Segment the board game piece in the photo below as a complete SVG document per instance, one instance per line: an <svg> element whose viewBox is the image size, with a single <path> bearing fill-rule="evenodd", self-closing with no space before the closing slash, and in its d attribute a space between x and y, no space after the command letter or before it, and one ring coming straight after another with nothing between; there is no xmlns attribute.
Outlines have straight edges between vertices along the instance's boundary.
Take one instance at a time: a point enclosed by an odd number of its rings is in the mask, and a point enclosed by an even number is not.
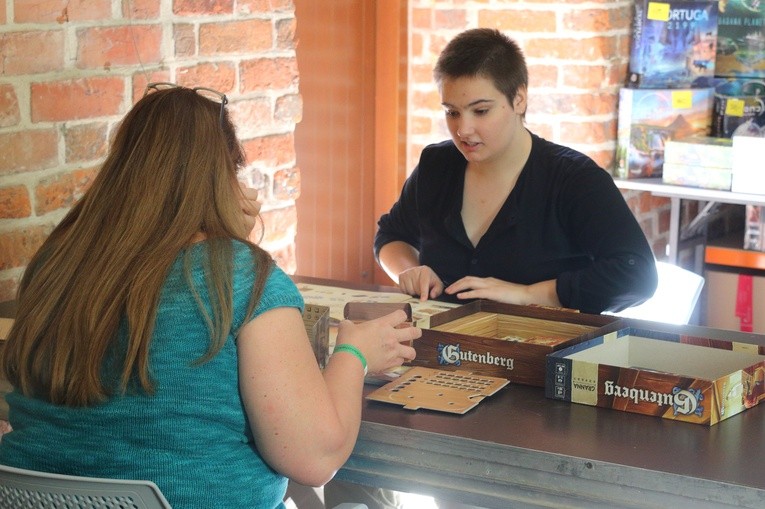
<svg viewBox="0 0 765 509"><path fill-rule="evenodd" d="M476 406L485 398L494 394L509 383L507 379L477 375L464 371L445 371L421 367L415 367L408 370L397 379L379 388L367 395L367 399L400 405L409 410L426 409L452 413L463 414Z"/></svg>

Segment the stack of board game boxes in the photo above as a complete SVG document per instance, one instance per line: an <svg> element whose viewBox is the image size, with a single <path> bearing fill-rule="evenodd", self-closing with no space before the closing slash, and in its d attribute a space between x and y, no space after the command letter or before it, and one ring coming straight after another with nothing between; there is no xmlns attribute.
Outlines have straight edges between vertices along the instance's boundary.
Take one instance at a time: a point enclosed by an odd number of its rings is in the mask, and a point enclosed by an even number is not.
<svg viewBox="0 0 765 509"><path fill-rule="evenodd" d="M668 141L663 177L665 183L749 193L765 193L765 183L757 154L765 150L765 87L765 3L748 0L731 0L719 3L714 87L711 130L711 137L701 137L683 146L674 146L675 141ZM669 151L676 152L679 157L687 161L686 166L679 166L677 161L669 162ZM701 157L698 161L694 159L693 151L706 156L714 152L718 155L724 153L725 157Z"/></svg>
<svg viewBox="0 0 765 509"><path fill-rule="evenodd" d="M662 175L662 181L668 184L731 191L733 160L732 140L728 138L722 138L706 136L692 136L680 139L666 141L664 164Z"/></svg>
<svg viewBox="0 0 765 509"><path fill-rule="evenodd" d="M712 135L718 137L732 140L732 171L731 190L736 192L765 194L765 179L761 157L765 147L765 2L748 0L729 0L720 3L720 10L718 22L718 42L716 54L716 83L713 105ZM748 216L759 212L747 211Z"/></svg>
<svg viewBox="0 0 765 509"><path fill-rule="evenodd" d="M667 2L635 0L628 79L620 92L617 151L615 174L618 178L662 177L663 183L744 192L761 192L751 184L763 181L758 169L750 167L757 158L733 157L733 151L752 153L751 144L761 151L765 141L749 139L737 142L740 148L734 148L738 137L765 138L765 3L748 0L679 0ZM737 172L733 171L734 161L739 161Z"/></svg>
<svg viewBox="0 0 765 509"><path fill-rule="evenodd" d="M681 0L666 2L635 0L629 68L626 86L620 90L619 102L617 147L615 175L620 178L661 177L665 161L665 148L668 141L693 136L706 136L710 134L714 88L718 19L718 0Z"/></svg>
<svg viewBox="0 0 765 509"><path fill-rule="evenodd" d="M737 134L759 137L765 137L765 108L762 103L765 98L765 2L757 0L726 0L719 2L718 28L715 75L718 79L715 90L712 135L729 139Z"/></svg>
<svg viewBox="0 0 765 509"><path fill-rule="evenodd" d="M718 24L718 40L715 73L718 79L715 89L713 105L712 136L731 140L732 169L731 190L744 193L765 194L765 168L761 160L765 147L765 2L746 0L730 0L721 3ZM744 249L765 251L764 231L765 225L765 207L748 204L746 210Z"/></svg>

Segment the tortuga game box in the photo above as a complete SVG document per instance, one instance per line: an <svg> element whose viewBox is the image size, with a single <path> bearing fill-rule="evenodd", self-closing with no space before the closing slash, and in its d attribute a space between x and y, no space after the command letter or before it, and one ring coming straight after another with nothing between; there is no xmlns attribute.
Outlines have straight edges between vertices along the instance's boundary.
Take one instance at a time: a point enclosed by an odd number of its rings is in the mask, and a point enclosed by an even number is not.
<svg viewBox="0 0 765 509"><path fill-rule="evenodd" d="M718 0L677 0L667 1L635 0L633 4L633 19L628 81L627 86L634 88L692 88L709 86L715 74L716 48L718 25Z"/></svg>
<svg viewBox="0 0 765 509"><path fill-rule="evenodd" d="M765 397L765 346L641 328L628 327L547 355L545 394L549 398L710 426L759 404Z"/></svg>

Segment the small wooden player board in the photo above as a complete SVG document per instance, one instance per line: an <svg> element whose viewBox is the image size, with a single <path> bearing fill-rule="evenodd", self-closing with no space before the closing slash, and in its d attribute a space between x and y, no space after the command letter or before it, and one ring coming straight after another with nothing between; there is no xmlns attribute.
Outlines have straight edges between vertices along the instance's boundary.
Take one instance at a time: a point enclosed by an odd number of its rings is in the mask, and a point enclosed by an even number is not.
<svg viewBox="0 0 765 509"><path fill-rule="evenodd" d="M6 340L12 326L15 321L9 318L0 318L0 341ZM0 347L2 344L0 342Z"/></svg>
<svg viewBox="0 0 765 509"><path fill-rule="evenodd" d="M330 309L328 306L317 305L306 302L304 306L304 310L302 315L305 328L319 367L323 369L325 366L329 356L329 331Z"/></svg>
<svg viewBox="0 0 765 509"><path fill-rule="evenodd" d="M367 399L401 405L406 409L416 410L421 408L452 413L463 414L476 406L486 397L492 395L509 383L509 380L497 377L476 375L466 371L447 371L421 367L414 367L408 370L397 379L379 388L367 395Z"/></svg>
<svg viewBox="0 0 765 509"><path fill-rule="evenodd" d="M394 303L372 302L359 302L351 301L345 304L343 313L344 318L356 322L360 322L378 318L400 309L406 312L407 317L406 321L412 323L412 306L408 303Z"/></svg>

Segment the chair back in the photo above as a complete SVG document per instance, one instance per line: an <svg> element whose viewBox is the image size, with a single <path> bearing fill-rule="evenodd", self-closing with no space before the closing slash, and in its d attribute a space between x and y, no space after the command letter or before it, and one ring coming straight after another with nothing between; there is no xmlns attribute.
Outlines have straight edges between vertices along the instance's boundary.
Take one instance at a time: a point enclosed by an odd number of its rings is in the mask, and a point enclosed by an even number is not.
<svg viewBox="0 0 765 509"><path fill-rule="evenodd" d="M658 284L654 295L642 304L628 308L616 313L608 313L616 316L661 322L682 325L689 323L705 282L704 277L676 265L661 261L657 261Z"/></svg>
<svg viewBox="0 0 765 509"><path fill-rule="evenodd" d="M148 481L94 478L39 472L0 465L0 509L73 509L171 509L170 505L154 482Z"/></svg>

